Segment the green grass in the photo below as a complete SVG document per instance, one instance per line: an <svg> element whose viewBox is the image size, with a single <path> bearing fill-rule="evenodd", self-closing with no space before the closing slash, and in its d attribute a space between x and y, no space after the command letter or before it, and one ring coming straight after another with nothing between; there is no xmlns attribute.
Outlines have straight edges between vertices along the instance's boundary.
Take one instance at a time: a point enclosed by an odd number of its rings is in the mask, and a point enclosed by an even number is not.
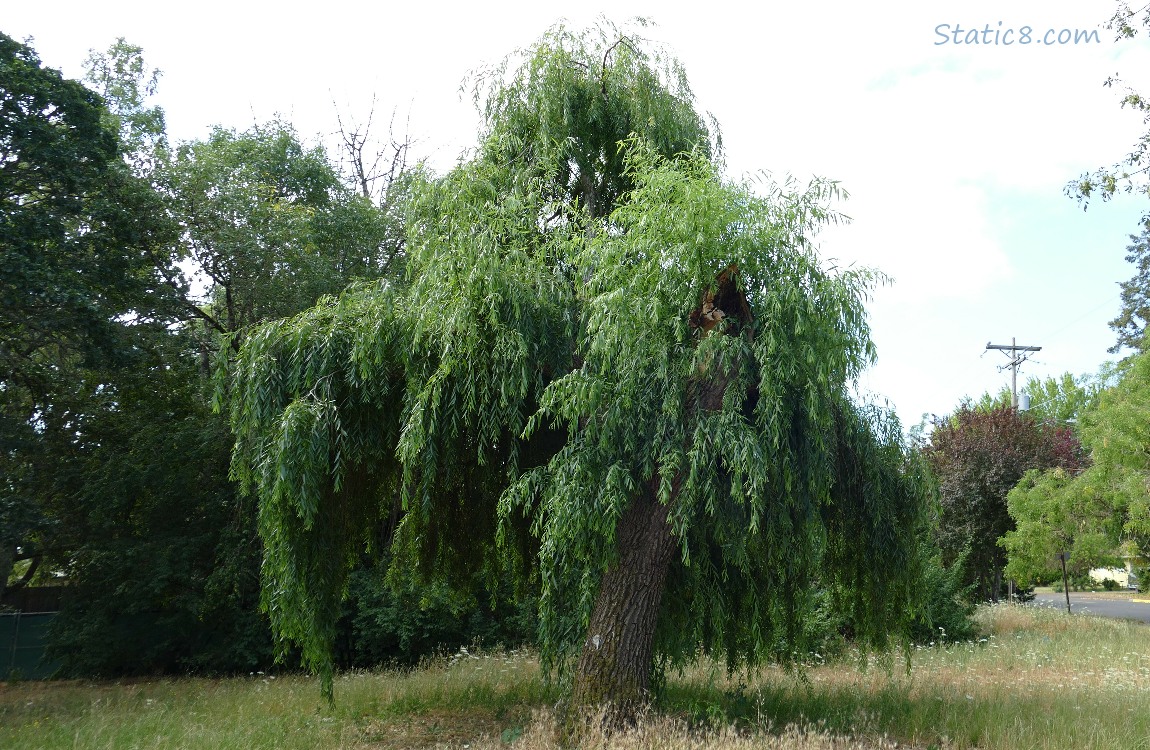
<svg viewBox="0 0 1150 750"><path fill-rule="evenodd" d="M352 673L337 677L335 707L330 707L321 699L317 680L311 677L258 675L220 680L191 678L91 684L83 681L0 684L0 748L104 748L122 750L133 748L285 748L376 748L426 746L523 727L533 710L556 699L541 679L536 661L522 655L455 656L409 672Z"/></svg>
<svg viewBox="0 0 1150 750"><path fill-rule="evenodd" d="M723 670L704 664L672 677L653 717L632 736L588 742L587 747L743 747L812 748L883 747L950 748L1150 750L1150 627L1035 608L997 607L979 611L984 636L977 642L915 649L908 672L901 658L888 670L874 665L862 672L853 664L812 664L799 676L775 668L728 677ZM522 750L552 747L549 709L560 697L542 681L536 661L528 655L459 655L410 672L354 673L337 678L335 707L321 701L317 680L298 676L163 680L116 683L58 682L0 684L0 748L293 748L506 747L506 740Z"/></svg>

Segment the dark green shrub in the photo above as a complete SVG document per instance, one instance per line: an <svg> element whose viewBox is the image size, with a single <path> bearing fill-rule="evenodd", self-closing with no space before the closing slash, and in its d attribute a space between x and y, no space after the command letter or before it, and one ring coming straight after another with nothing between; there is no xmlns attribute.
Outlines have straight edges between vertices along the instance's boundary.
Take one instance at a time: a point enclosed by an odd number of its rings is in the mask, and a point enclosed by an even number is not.
<svg viewBox="0 0 1150 750"><path fill-rule="evenodd" d="M915 643L948 642L970 640L978 633L973 621L975 584L963 584L967 577L965 570L967 555L963 554L948 568L943 565L941 553L925 547L922 551L924 562L919 586L918 609L911 630L911 638Z"/></svg>
<svg viewBox="0 0 1150 750"><path fill-rule="evenodd" d="M464 587L450 585L442 580L420 585L413 577L394 587L387 582L386 560L352 572L335 659L341 668L369 668L384 664L412 665L429 656L453 651L476 643L489 647L512 648L535 643L537 600L533 595L517 597L507 584L496 584L490 591L479 574Z"/></svg>

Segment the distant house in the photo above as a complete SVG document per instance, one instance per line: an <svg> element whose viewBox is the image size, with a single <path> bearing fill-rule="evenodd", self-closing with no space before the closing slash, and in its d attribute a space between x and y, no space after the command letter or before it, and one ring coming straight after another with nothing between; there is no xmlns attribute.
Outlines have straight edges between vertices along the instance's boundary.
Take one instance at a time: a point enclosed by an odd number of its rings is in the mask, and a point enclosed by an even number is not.
<svg viewBox="0 0 1150 750"><path fill-rule="evenodd" d="M1108 579L1116 582L1120 588L1129 589L1135 589L1139 588L1139 582L1136 575L1133 570L1133 565L1131 560L1127 559L1125 568L1096 568L1089 571L1089 575L1091 579L1100 584Z"/></svg>

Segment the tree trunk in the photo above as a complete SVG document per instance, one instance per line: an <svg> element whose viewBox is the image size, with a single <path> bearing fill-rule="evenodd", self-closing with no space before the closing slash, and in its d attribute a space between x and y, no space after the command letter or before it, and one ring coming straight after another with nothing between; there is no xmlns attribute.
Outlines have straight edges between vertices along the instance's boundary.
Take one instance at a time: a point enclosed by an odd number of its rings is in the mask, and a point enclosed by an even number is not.
<svg viewBox="0 0 1150 750"><path fill-rule="evenodd" d="M652 645L666 577L676 546L667 517L668 508L657 500L658 478L652 480L619 520L616 535L617 561L604 573L574 678L572 705L583 707L607 705L609 714L616 718L631 717L648 700L652 662Z"/></svg>
<svg viewBox="0 0 1150 750"><path fill-rule="evenodd" d="M616 531L616 559L603 576L574 678L572 701L574 707L592 708L607 705L608 720L614 723L632 718L648 700L653 659L653 643L666 577L677 546L667 516L677 497L680 479L674 477L667 506L658 501L660 480L657 474L646 483L641 493L619 519ZM689 324L698 337L705 336L721 325L725 334L750 336L752 317L745 297L736 283L737 270L733 265L718 276L715 286L704 294L699 306L690 315ZM731 374L703 365L688 386L689 411L696 416L721 409Z"/></svg>

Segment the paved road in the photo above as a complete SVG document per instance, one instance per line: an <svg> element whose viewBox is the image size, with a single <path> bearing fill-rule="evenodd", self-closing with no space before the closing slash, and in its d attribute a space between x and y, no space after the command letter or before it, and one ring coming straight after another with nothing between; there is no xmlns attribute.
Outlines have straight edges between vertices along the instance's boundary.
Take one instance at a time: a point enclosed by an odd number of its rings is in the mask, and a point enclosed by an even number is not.
<svg viewBox="0 0 1150 750"><path fill-rule="evenodd" d="M1072 613L1084 613L1107 617L1136 620L1150 623L1150 603L1145 595L1136 595L1141 601L1131 601L1134 595L1126 596L1105 595L1070 592L1071 609ZM1049 594L1040 593L1035 595L1033 604L1058 608L1065 611L1066 602L1064 593Z"/></svg>

